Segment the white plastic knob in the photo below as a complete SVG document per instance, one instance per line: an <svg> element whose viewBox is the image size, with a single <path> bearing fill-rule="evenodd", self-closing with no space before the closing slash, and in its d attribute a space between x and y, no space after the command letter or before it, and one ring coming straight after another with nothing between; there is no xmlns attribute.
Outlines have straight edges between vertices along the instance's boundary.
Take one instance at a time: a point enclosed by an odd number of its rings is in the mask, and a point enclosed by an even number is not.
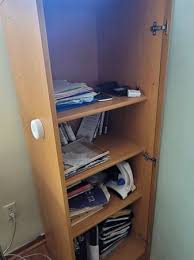
<svg viewBox="0 0 194 260"><path fill-rule="evenodd" d="M31 121L31 130L33 137L37 140L42 138L43 140L44 136L44 128L42 123L40 119L35 119Z"/></svg>

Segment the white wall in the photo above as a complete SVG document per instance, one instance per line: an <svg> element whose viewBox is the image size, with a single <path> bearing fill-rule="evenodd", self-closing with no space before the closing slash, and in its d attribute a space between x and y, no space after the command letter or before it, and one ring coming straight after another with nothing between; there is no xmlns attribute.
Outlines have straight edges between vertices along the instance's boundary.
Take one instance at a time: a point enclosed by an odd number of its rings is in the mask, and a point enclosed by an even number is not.
<svg viewBox="0 0 194 260"><path fill-rule="evenodd" d="M15 248L31 240L42 232L42 227L33 182L27 151L24 141L21 123L19 115L14 86L13 82L11 78L10 71L3 35L2 28L0 22L0 121L0 197L0 243L4 249L10 238L11 230L11 226L7 221L1 206L16 200L18 213L17 220L17 230L15 240L12 248Z"/></svg>
<svg viewBox="0 0 194 260"><path fill-rule="evenodd" d="M168 69L167 92L164 119L164 127L163 131L157 195L155 220L152 249L152 260L194 260L194 31L192 27L194 24L194 0L174 0L174 6L173 26L171 34L171 41L169 63Z"/></svg>

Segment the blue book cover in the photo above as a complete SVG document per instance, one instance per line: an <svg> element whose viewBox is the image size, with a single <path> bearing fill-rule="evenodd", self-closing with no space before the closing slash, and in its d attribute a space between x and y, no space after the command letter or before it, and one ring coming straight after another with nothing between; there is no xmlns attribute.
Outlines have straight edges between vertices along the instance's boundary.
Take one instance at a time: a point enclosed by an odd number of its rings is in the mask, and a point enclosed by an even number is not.
<svg viewBox="0 0 194 260"><path fill-rule="evenodd" d="M86 102L71 104L57 104L56 102L56 108L57 112L61 112L67 110L78 108L84 106L86 106L92 104L96 102L95 98L92 102Z"/></svg>
<svg viewBox="0 0 194 260"><path fill-rule="evenodd" d="M69 199L69 206L71 210L75 209L77 210L89 207L93 207L103 205L109 202L106 195L100 186L96 186L91 190L77 196L71 199Z"/></svg>

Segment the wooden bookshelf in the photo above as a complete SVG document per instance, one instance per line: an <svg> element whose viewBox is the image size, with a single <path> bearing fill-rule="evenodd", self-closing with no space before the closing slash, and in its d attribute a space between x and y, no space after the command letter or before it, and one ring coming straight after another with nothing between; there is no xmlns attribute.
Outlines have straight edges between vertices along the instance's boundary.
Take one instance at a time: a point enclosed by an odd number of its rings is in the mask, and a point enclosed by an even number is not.
<svg viewBox="0 0 194 260"><path fill-rule="evenodd" d="M152 160L145 160L141 153L145 151L152 157L159 158L160 136L163 108L165 74L168 52L168 33L158 32L155 38L149 29L152 24L153 20L160 22L165 19L170 27L171 0L117 1L96 0L92 1L84 0L75 1L63 0L50 1L38 0L15 0L13 1L4 1L1 6L1 16L11 68L18 98L26 141L31 159L48 248L52 259L59 260L75 260L74 244L73 237L77 236L105 219L118 210L130 204L134 203L135 224L133 230L145 243L133 236L124 241L113 253L107 260L136 260L141 257L146 246L146 255L142 259L149 260L150 245L154 215L155 196L158 167L154 166ZM124 201L113 195L111 201L105 208L72 227L69 217L67 186L110 167L124 160L137 156L131 163L134 171L137 190ZM103 164L82 173L68 180L64 179L64 169L58 124L69 120L76 129L80 118L111 110L111 132L118 136L109 135L96 140L99 147L110 151L111 159ZM71 82L84 82L88 83L113 81L130 86L139 86L145 96L137 98L114 97L112 101L100 102L56 114L53 84L53 79L65 79ZM30 122L37 118L41 120L45 135L38 140L34 139L30 130Z"/></svg>
<svg viewBox="0 0 194 260"><path fill-rule="evenodd" d="M118 163L131 158L141 153L145 150L141 147L140 147L133 143L123 138L116 136L107 135L99 137L98 138L95 143L100 149L110 151L110 157L111 157L108 161L101 164L95 167L85 171L77 175L66 180L65 181L65 186L69 186L77 182L95 174L101 171L109 168Z"/></svg>
<svg viewBox="0 0 194 260"><path fill-rule="evenodd" d="M58 122L59 123L70 121L81 118L91 115L103 112L112 110L139 103L146 101L147 98L144 96L136 98L120 97L113 97L113 100L109 101L101 102L99 102L89 105L74 109L61 112L57 114Z"/></svg>
<svg viewBox="0 0 194 260"><path fill-rule="evenodd" d="M91 228L103 221L118 211L132 204L141 198L142 195L141 195L137 190L132 193L124 200L120 199L118 196L113 193L111 193L111 197L109 202L103 209L99 211L95 214L91 216L90 216L79 223L73 226L72 227L72 235L74 238L87 231Z"/></svg>
<svg viewBox="0 0 194 260"><path fill-rule="evenodd" d="M126 260L131 260L138 259L144 255L146 246L145 241L144 241L136 236L133 232L131 235L121 242L121 244L109 255L104 259L107 260L119 260L117 259Z"/></svg>

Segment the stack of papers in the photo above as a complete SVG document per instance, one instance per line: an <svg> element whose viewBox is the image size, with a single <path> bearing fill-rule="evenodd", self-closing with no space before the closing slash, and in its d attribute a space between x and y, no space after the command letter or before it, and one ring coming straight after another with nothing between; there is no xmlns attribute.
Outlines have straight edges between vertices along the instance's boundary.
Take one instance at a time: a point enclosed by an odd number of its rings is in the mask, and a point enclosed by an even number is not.
<svg viewBox="0 0 194 260"><path fill-rule="evenodd" d="M132 222L131 222L133 215L132 211L129 209L125 209L120 211L111 217L109 218L100 225L100 234L99 239L100 251L100 255L102 258L105 257L113 251L120 243L126 236L128 236L131 230L132 226Z"/></svg>
<svg viewBox="0 0 194 260"><path fill-rule="evenodd" d="M111 152L107 151L103 151L100 149L95 145L91 143L86 139L85 138L81 138L81 139L75 141L63 147L62 148L63 161L65 169L65 175L66 179L71 177L83 171L96 166L110 159L109 153Z"/></svg>
<svg viewBox="0 0 194 260"><path fill-rule="evenodd" d="M94 92L92 88L88 86L84 83L72 83L65 80L54 80L53 85L54 83L56 108L58 112L62 112L61 111L70 109L89 104L96 102L95 98L94 98L97 94L98 93Z"/></svg>

